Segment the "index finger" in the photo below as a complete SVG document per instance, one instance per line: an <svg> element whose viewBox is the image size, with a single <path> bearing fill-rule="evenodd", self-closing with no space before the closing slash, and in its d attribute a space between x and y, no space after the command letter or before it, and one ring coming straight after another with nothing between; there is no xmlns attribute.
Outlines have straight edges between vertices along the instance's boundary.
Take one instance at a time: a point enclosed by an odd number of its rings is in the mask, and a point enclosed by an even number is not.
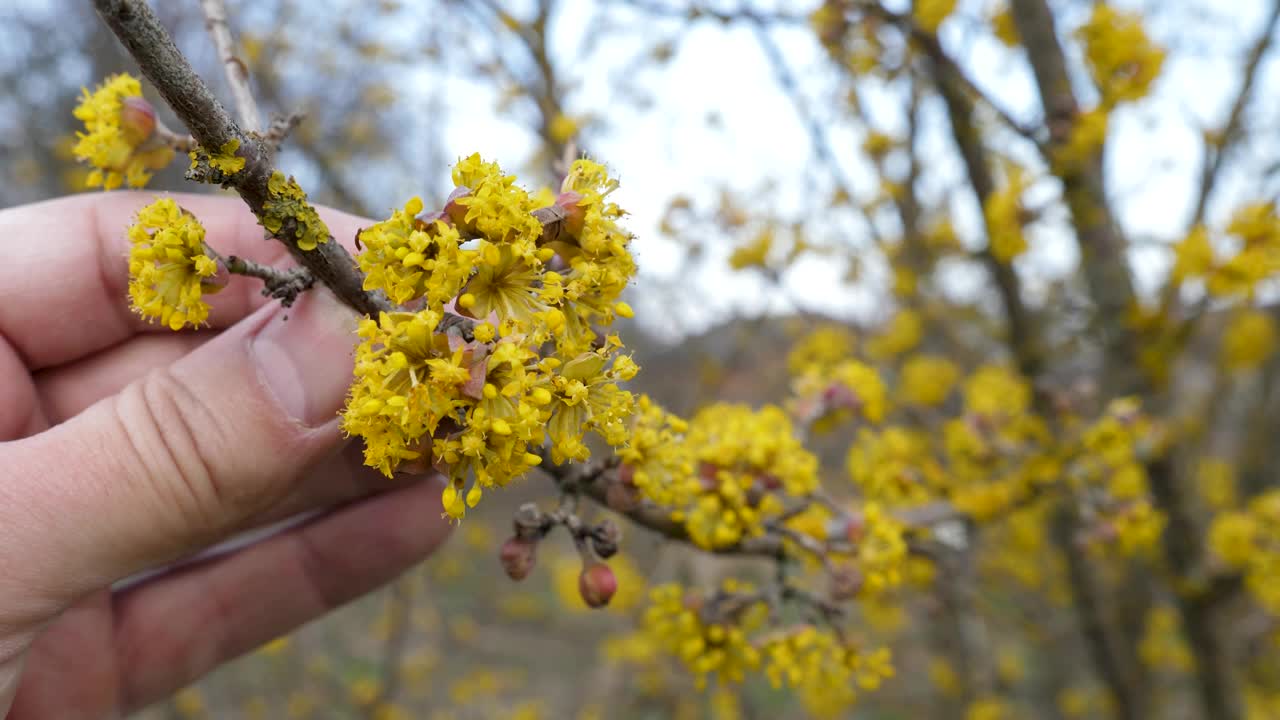
<svg viewBox="0 0 1280 720"><path fill-rule="evenodd" d="M0 337L9 341L30 370L60 365L110 347L139 332L168 329L148 323L129 310L126 228L132 223L136 212L162 194L145 192L114 192L72 196L0 211L0 241L5 248L0 266ZM256 219L238 198L166 192L204 224L208 244L223 255L240 255L272 266L286 261L288 254L283 244L266 238ZM223 291L208 298L211 309L208 325L214 329L229 326L269 301L260 295L261 281L233 276ZM364 221L352 215L322 208L318 210L337 240L349 245Z"/></svg>

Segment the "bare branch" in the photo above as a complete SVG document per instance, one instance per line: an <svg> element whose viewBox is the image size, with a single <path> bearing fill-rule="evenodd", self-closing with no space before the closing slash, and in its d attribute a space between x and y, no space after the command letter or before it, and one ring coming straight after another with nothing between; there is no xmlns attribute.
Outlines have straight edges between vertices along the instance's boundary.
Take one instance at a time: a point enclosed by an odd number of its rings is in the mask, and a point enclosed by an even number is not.
<svg viewBox="0 0 1280 720"><path fill-rule="evenodd" d="M1214 192L1225 158L1240 139L1245 110L1252 98L1252 92L1263 60L1272 45L1276 28L1280 21L1280 1L1274 1L1261 33L1247 54L1240 87L1232 104L1225 124L1214 142L1206 144L1201 170L1199 191L1195 207L1188 229L1204 221L1208 201Z"/></svg>
<svg viewBox="0 0 1280 720"><path fill-rule="evenodd" d="M314 286L314 276L307 267L296 267L286 270L277 269L234 255L224 257L206 243L205 248L206 253L222 264L228 273L261 279L264 283L262 295L277 299L286 307L290 307L299 295Z"/></svg>
<svg viewBox="0 0 1280 720"><path fill-rule="evenodd" d="M274 170L269 151L259 140L240 129L175 45L172 38L144 0L93 0L97 11L137 62L144 73L203 147L220 148L232 142L239 142L238 155L246 159L244 168L227 179L227 184L233 187L257 217L264 218L271 193L268 184ZM363 290L363 274L343 246L335 241L322 242L314 250L304 250L297 245L298 224L289 217L272 236L285 244L298 262L307 267L345 303L360 313L372 316L393 308L386 297Z"/></svg>
<svg viewBox="0 0 1280 720"><path fill-rule="evenodd" d="M227 14L224 0L201 0L201 7L206 19L206 26L214 42L234 99L243 129L250 132L258 132L262 130L259 111L251 89L246 64L236 55L234 41L229 28Z"/></svg>

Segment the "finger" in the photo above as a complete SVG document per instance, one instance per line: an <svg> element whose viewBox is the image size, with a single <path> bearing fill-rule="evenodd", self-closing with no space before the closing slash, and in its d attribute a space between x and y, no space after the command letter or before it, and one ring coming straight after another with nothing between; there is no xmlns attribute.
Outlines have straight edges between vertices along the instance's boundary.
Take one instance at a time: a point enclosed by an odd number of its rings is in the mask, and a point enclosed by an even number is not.
<svg viewBox="0 0 1280 720"><path fill-rule="evenodd" d="M214 332L203 332L139 335L111 349L68 365L38 373L36 387L41 400L40 404L50 424L65 422L100 400L114 395L152 370L169 366L216 336ZM272 523L306 511L333 506L403 485L404 480L387 478L364 464L362 443L349 441L319 462L315 471L306 474L282 501L254 520L255 525Z"/></svg>
<svg viewBox="0 0 1280 720"><path fill-rule="evenodd" d="M335 417L351 378L353 316L326 291L304 295L282 322L284 308L264 308L171 365L157 369L66 422L36 436L0 446L0 464L9 474L0 485L0 531L9 535L0 546L0 567L16 569L7 579L32 596L60 603L149 567L165 564L245 528L294 490L307 468L328 457L341 441Z"/></svg>
<svg viewBox="0 0 1280 720"><path fill-rule="evenodd" d="M116 192L73 196L0 211L0 239L40 238L39 242L10 241L6 245L6 262L0 265L0 336L8 339L32 370L61 364L114 345L137 332L161 327L148 324L128 310L126 229L139 209L156 198L152 193ZM264 240L263 231L247 208L236 198L173 193L179 204L194 213L206 228L207 243L224 255L241 255L269 264L284 262L288 254L281 243ZM227 327L267 302L259 295L260 281L233 276L223 292L209 296L211 328ZM349 245L364 220L342 213L321 208L320 212L337 240Z"/></svg>
<svg viewBox="0 0 1280 720"><path fill-rule="evenodd" d="M370 498L237 554L135 587L117 599L115 613L119 665L123 671L125 712L139 708L189 683L215 667L238 656L392 580L434 550L447 535L449 526L442 518L439 483L423 481L405 489Z"/></svg>
<svg viewBox="0 0 1280 720"><path fill-rule="evenodd" d="M141 334L106 350L70 363L36 373L33 379L40 404L50 425L55 425L73 417L97 402L121 391L130 383L144 376L153 369L169 366L217 335L215 331L193 331L195 332Z"/></svg>
<svg viewBox="0 0 1280 720"><path fill-rule="evenodd" d="M10 345L0 335L0 380L0 422L0 442L25 437L48 426L43 413L35 386L29 381L24 361Z"/></svg>

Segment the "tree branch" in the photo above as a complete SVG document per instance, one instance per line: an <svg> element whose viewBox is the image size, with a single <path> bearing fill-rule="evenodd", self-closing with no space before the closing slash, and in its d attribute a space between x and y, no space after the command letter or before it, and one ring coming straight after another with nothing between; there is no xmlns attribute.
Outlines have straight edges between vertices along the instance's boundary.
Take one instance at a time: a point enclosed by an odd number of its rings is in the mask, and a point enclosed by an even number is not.
<svg viewBox="0 0 1280 720"><path fill-rule="evenodd" d="M144 0L93 0L97 11L139 65L144 73L203 147L216 149L232 142L240 143L237 155L246 159L245 167L225 180L237 192L260 221L264 218L271 193L268 184L274 171L269 150L256 137L246 134L239 128L176 46L172 38ZM296 260L310 269L314 277L325 283L342 301L360 313L372 316L392 309L391 303L380 294L366 292L363 288L363 274L343 246L335 241L322 242L314 250L302 250L297 243L298 224L294 218L287 218L272 236L286 245Z"/></svg>
<svg viewBox="0 0 1280 720"><path fill-rule="evenodd" d="M1240 87L1228 113L1227 121L1214 143L1206 143L1200 178L1200 186L1195 208L1187 230L1199 224L1204 220L1208 201L1214 192L1225 158L1239 140L1245 111L1252 97L1252 91L1263 59L1271 46L1276 27L1280 22L1280 1L1273 1L1270 12L1259 36L1247 54Z"/></svg>
<svg viewBox="0 0 1280 720"><path fill-rule="evenodd" d="M227 14L224 0L201 0L201 7L206 19L206 26L214 42L234 99L243 129L250 132L260 132L262 128L259 111L251 89L246 65L235 53L234 41L229 28Z"/></svg>
<svg viewBox="0 0 1280 720"><path fill-rule="evenodd" d="M1113 215L1107 195L1102 166L1103 149L1099 148L1079 166L1054 169L1064 185L1064 193L1082 254L1081 265L1096 309L1096 326L1106 358L1110 387L1104 388L1105 395L1116 396L1143 390L1146 383L1141 373L1135 337L1123 323L1134 303L1134 291L1125 251L1126 244ZM1049 154L1069 140L1079 113L1079 106L1070 81L1065 53L1057 35L1055 19L1045 0L1013 0L1011 7L1014 21L1025 48L1035 78L1049 131Z"/></svg>
<svg viewBox="0 0 1280 720"><path fill-rule="evenodd" d="M224 257L206 243L205 252L224 266L228 273L257 278L264 282L263 295L277 299L287 308L296 301L297 296L314 286L314 276L308 268L299 266L284 270L274 268L234 255Z"/></svg>

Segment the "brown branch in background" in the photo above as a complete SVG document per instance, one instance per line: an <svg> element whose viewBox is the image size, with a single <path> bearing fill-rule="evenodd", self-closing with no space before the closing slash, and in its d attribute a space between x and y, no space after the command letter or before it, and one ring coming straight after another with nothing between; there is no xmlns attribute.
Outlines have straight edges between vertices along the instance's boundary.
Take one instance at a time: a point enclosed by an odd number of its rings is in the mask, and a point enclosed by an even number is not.
<svg viewBox="0 0 1280 720"><path fill-rule="evenodd" d="M981 212L997 189L987 158L987 152L974 117L973 101L958 80L956 66L939 54L941 50L936 41L925 47L933 80L945 103L952 136L960 152L969 182ZM1009 333L1008 342L1020 372L1029 381L1034 383L1042 370L1042 352L1034 319L1022 301L1020 281L1013 266L996 259L989 246L982 254L983 261L994 281L1004 310ZM982 212L985 231L990 243L993 231L986 221L986 213Z"/></svg>
<svg viewBox="0 0 1280 720"><path fill-rule="evenodd" d="M1104 148L1098 148L1086 161L1072 167L1054 169L1064 184L1064 191L1082 254L1081 264L1096 309L1095 318L1105 355L1104 376L1108 381L1104 398L1152 390L1138 363L1138 337L1124 324L1128 312L1134 305L1134 292L1125 253L1126 246L1108 201L1102 163ZM1066 57L1057 35L1055 19L1045 0L1012 0L1012 15L1034 73L1050 134L1050 152L1068 141L1080 110L1068 76ZM1241 700L1224 638L1213 629L1214 604L1193 601L1179 595L1178 610L1195 656L1200 705L1205 715L1216 720L1237 720L1242 717ZM1146 464L1152 496L1169 521L1162 535L1163 554L1178 584L1199 566L1200 538L1193 511L1171 460L1165 455Z"/></svg>
<svg viewBox="0 0 1280 720"><path fill-rule="evenodd" d="M1122 720L1143 720L1146 716L1146 695L1140 664L1125 640L1108 619L1106 592L1076 537L1079 519L1070 503L1062 503L1051 519L1051 533L1056 545L1063 550L1073 603L1086 649L1103 683L1107 685L1114 700L1116 717Z"/></svg>
<svg viewBox="0 0 1280 720"><path fill-rule="evenodd" d="M1146 384L1141 372L1135 335L1125 326L1125 320L1134 305L1134 291L1126 251L1126 242L1112 213L1103 173L1103 148L1098 148L1088 159L1069 168L1054 168L1064 185L1064 193L1081 252L1081 265L1096 311L1096 327L1107 363L1105 396L1113 397L1143 390ZM1057 35L1056 21L1045 0L1013 0L1011 8L1016 28L1022 40L1035 78L1049 131L1048 151L1050 155L1069 141L1079 113L1079 105L1071 85L1065 53Z"/></svg>
<svg viewBox="0 0 1280 720"><path fill-rule="evenodd" d="M1247 53L1240 87L1232 104L1226 122L1215 139L1206 143L1201 169L1199 190L1194 211L1187 230L1203 222L1207 208L1207 204L1215 189L1226 157L1241 138L1245 111L1252 98L1254 85L1262 63L1272 44L1277 26L1280 22L1280 1L1273 1L1262 30L1256 41Z"/></svg>
<svg viewBox="0 0 1280 720"><path fill-rule="evenodd" d="M258 107L251 89L246 64L235 54L235 44L229 28L227 14L224 0L201 0L201 5L206 21L206 26L216 47L219 59L223 66L235 103L243 130L250 132L260 132L262 129Z"/></svg>
<svg viewBox="0 0 1280 720"><path fill-rule="evenodd" d="M1240 720L1245 717L1243 705L1227 637L1218 628L1217 616L1223 600L1232 593L1209 592L1197 594L1177 592L1174 596L1187 640L1195 655L1195 672L1200 703L1205 716L1214 720ZM1162 537L1165 560L1175 575L1174 582L1179 583L1194 576L1203 565L1201 539L1184 489L1178 484L1172 460L1167 456L1147 465L1150 487L1157 504L1166 514L1168 521Z"/></svg>
<svg viewBox="0 0 1280 720"><path fill-rule="evenodd" d="M293 112L283 116L274 116L261 138L271 151L275 152L300 124L306 118L302 112Z"/></svg>
<svg viewBox="0 0 1280 720"><path fill-rule="evenodd" d="M234 142L239 142L238 155L246 160L244 168L227 179L227 184L235 190L260 220L264 218L271 193L268 184L274 171L268 150L257 138L242 132L175 45L173 39L144 0L93 0L97 11L138 64L142 71L203 147L217 149ZM338 242L322 242L313 250L304 250L297 245L298 224L294 218L287 218L273 236L285 244L296 260L310 269L314 276L328 286L336 296L359 313L372 316L393 308L386 298L363 290L363 275L345 248Z"/></svg>
<svg viewBox="0 0 1280 720"><path fill-rule="evenodd" d="M898 28L920 47L940 74L945 74L955 90L964 94L971 104L977 100L987 107L1005 127L1032 143L1043 153L1044 149L1043 139L1038 136L1036 130L1020 122L996 100L986 93L966 74L961 66L945 51L936 35L926 31L915 23L911 15L893 12L878 2L869 2L861 6L870 14Z"/></svg>

